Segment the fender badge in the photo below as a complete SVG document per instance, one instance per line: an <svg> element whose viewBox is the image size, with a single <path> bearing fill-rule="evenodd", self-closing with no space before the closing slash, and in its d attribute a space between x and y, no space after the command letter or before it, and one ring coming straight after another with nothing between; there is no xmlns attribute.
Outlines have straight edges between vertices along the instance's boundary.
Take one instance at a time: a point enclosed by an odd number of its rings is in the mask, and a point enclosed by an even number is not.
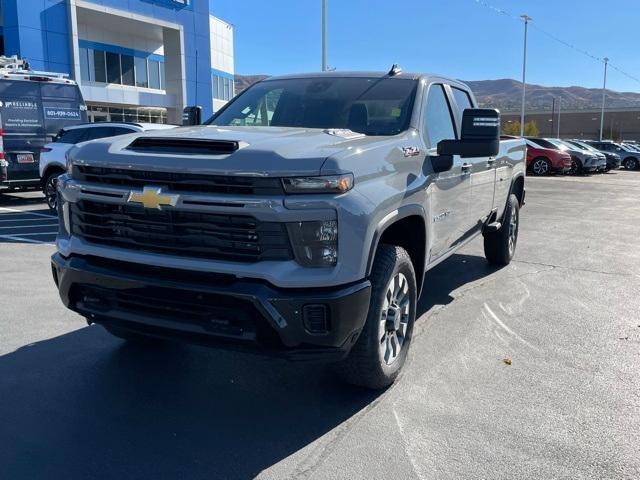
<svg viewBox="0 0 640 480"><path fill-rule="evenodd" d="M410 157L417 156L420 154L420 150L418 147L414 146L409 146L405 147L402 147L402 150L405 157Z"/></svg>

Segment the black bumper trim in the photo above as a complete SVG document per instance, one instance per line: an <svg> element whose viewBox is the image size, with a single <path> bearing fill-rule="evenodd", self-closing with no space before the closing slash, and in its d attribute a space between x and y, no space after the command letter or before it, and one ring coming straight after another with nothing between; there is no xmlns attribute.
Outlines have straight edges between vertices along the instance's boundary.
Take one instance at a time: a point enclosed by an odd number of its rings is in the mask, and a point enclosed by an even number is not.
<svg viewBox="0 0 640 480"><path fill-rule="evenodd" d="M283 356L291 359L336 360L345 356L359 335L368 313L371 286L368 279L342 287L315 289L279 289L263 281L232 279L208 281L194 271L193 280L184 280L185 272L173 276L171 269L162 269L163 275L155 275L146 270L144 266L130 263L97 261L90 257L74 256L66 258L57 253L52 256L52 271L63 303L69 308L88 318L89 323L112 324L151 335L226 348L246 350ZM232 302L246 306L243 322L248 315L255 324L257 335L238 334L216 331L205 321L196 320L201 312L191 314L188 301L195 295L213 309L221 309L218 303ZM308 304L326 304L330 319L330 329L323 334L311 333L304 328L303 307ZM124 308L120 305L136 305L136 301L150 291L151 299L167 298L168 307L150 305L147 309ZM110 303L99 298L104 293L104 299L110 295L126 297L123 303ZM177 310L180 301L187 307L184 312ZM137 274L136 265L143 272Z"/></svg>

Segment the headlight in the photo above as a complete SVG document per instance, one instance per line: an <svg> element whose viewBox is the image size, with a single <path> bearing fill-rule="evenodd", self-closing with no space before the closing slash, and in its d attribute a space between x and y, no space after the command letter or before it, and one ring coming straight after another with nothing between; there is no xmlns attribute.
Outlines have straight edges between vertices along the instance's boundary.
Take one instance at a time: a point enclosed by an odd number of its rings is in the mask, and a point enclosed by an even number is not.
<svg viewBox="0 0 640 480"><path fill-rule="evenodd" d="M72 175L73 171L73 164L69 154L69 152L68 151L65 155L66 165L66 172L68 175Z"/></svg>
<svg viewBox="0 0 640 480"><path fill-rule="evenodd" d="M307 267L314 267L333 266L337 263L338 247L338 225L336 220L319 221L288 223L287 226L296 261L301 265Z"/></svg>
<svg viewBox="0 0 640 480"><path fill-rule="evenodd" d="M353 175L350 173L348 174L329 176L305 177L297 177L283 178L284 189L288 193L345 193L353 187L354 181Z"/></svg>

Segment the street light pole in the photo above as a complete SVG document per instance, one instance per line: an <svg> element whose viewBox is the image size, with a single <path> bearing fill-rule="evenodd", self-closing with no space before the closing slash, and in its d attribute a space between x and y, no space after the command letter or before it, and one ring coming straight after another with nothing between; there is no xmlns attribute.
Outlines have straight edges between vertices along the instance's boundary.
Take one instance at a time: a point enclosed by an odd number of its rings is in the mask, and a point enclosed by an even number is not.
<svg viewBox="0 0 640 480"><path fill-rule="evenodd" d="M606 90L607 73L607 69L609 60L606 56L603 60L604 60L604 80L602 94L601 122L600 123L600 141L604 140L603 139L604 117L605 108Z"/></svg>
<svg viewBox="0 0 640 480"><path fill-rule="evenodd" d="M521 130L520 135L524 136L525 107L526 85L526 71L527 49L528 22L533 19L527 15L521 15L521 17L524 22L524 53L523 58L522 81L522 94L521 117Z"/></svg>
<svg viewBox="0 0 640 480"><path fill-rule="evenodd" d="M326 0L322 0L322 71L327 71L326 45L327 37L327 19Z"/></svg>
<svg viewBox="0 0 640 480"><path fill-rule="evenodd" d="M555 130L554 125L555 127L555 107L556 99L557 98L553 97L552 102L551 125L551 133L552 137Z"/></svg>
<svg viewBox="0 0 640 480"><path fill-rule="evenodd" d="M561 97L559 97L558 100L558 113L557 132L557 138L561 138L560 135L560 129L561 111Z"/></svg>

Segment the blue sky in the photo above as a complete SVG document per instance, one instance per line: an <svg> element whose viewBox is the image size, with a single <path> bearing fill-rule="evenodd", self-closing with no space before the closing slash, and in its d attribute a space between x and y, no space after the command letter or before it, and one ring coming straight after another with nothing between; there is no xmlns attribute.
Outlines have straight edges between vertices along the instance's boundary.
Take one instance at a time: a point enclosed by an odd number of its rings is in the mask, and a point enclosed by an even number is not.
<svg viewBox="0 0 640 480"><path fill-rule="evenodd" d="M328 0L328 64L340 70L384 70L397 61L406 71L435 72L467 80L506 78L521 78L523 27L521 22L499 14L470 0ZM321 68L320 25L321 0L214 0L214 14L234 25L236 73L245 74L275 74L315 71ZM599 57L609 56L612 63L633 76L640 78L640 2L636 0L484 0L517 16L525 12L533 18L536 26ZM602 87L602 64L554 41L532 27L529 38L528 82L551 86L569 86ZM640 83L610 69L608 87L615 90L640 92Z"/></svg>

